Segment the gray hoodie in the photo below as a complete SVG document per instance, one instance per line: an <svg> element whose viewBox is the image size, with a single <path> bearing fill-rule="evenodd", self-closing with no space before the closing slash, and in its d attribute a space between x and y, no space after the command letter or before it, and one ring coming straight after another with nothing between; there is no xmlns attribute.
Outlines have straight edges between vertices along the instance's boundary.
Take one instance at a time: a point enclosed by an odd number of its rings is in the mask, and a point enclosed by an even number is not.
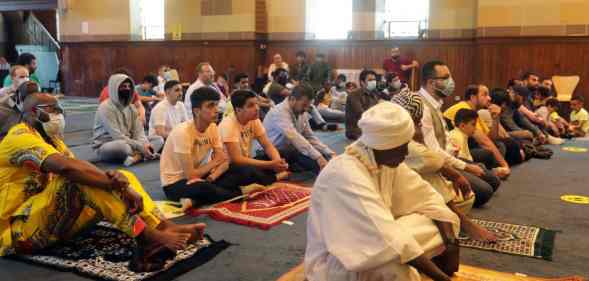
<svg viewBox="0 0 589 281"><path fill-rule="evenodd" d="M144 153L144 144L148 143L146 136L137 111L130 103L132 99L134 84L133 80L125 74L115 74L110 77L108 83L109 99L100 104L96 113L94 126L93 145L93 149L98 149L102 144L116 140L123 140L130 145L133 149ZM125 105L120 99L118 91L120 85L128 79L131 83L131 96Z"/></svg>

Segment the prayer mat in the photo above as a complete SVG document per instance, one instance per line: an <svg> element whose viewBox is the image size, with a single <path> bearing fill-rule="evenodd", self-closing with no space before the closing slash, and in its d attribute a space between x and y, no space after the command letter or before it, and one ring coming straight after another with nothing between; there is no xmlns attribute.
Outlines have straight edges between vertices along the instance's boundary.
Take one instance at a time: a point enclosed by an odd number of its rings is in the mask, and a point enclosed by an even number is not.
<svg viewBox="0 0 589 281"><path fill-rule="evenodd" d="M562 147L563 152L564 151L576 153L583 153L588 151L588 149L586 148L581 147L577 147L565 146L566 147Z"/></svg>
<svg viewBox="0 0 589 281"><path fill-rule="evenodd" d="M179 202L169 201L155 201L155 203L157 207L163 214L166 219L172 219L180 217L186 215L183 211Z"/></svg>
<svg viewBox="0 0 589 281"><path fill-rule="evenodd" d="M523 274L515 273L507 273L490 270L472 266L464 265L460 264L459 271L450 279L454 281L586 281L586 279L578 276L574 276L558 278L542 278L530 277ZM304 274L304 265L300 264L279 278L277 281L306 281ZM431 279L422 275L422 281L431 281Z"/></svg>
<svg viewBox="0 0 589 281"><path fill-rule="evenodd" d="M466 236L461 236L459 239L460 246L485 250L537 258L548 260L552 260L552 254L554 246L554 242L557 231L550 230L537 227L496 222L472 219L472 221L486 228L494 233L498 238L498 243L488 243L470 239Z"/></svg>
<svg viewBox="0 0 589 281"><path fill-rule="evenodd" d="M208 236L178 253L174 259L167 262L164 269L156 272L142 273L136 273L128 269L127 265L132 256L135 245L134 240L119 230L106 226L108 224L101 224L93 227L78 236L71 241L52 247L34 255L17 255L10 258L29 263L47 266L62 271L73 272L96 280L119 281L146 281L171 280L207 262L231 245L224 241L214 241Z"/></svg>
<svg viewBox="0 0 589 281"><path fill-rule="evenodd" d="M207 215L216 220L234 223L257 228L267 230L298 214L307 210L310 205L310 201L311 189L310 188L291 183L277 182L265 190L244 196L239 197L207 207L199 209L191 209L186 212L194 216Z"/></svg>

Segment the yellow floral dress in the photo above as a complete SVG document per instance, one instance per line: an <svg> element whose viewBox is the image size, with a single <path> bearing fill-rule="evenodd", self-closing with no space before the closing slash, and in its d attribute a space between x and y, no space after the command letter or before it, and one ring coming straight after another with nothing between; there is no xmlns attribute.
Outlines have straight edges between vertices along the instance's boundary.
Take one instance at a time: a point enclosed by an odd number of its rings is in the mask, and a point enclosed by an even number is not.
<svg viewBox="0 0 589 281"><path fill-rule="evenodd" d="M133 238L139 235L146 226L154 228L160 223L162 216L135 176L129 172L120 171L127 177L131 187L143 197L144 211L137 215L130 215L119 192L72 183L62 176L42 171L42 164L49 156L59 153L67 157L74 158L73 154L61 140L52 139L53 144L48 143L36 130L24 123L20 123L11 128L7 135L0 143L0 257L16 253L27 254L42 249L64 239L68 239L85 228L101 220L108 221Z"/></svg>

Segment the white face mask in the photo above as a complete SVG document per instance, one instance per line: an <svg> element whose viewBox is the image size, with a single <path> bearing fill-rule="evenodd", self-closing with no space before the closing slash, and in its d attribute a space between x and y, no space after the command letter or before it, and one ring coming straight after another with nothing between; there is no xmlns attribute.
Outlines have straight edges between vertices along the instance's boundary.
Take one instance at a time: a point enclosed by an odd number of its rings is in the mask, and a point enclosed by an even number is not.
<svg viewBox="0 0 589 281"><path fill-rule="evenodd" d="M344 88L345 86L345 82L340 82L338 85L339 88Z"/></svg>
<svg viewBox="0 0 589 281"><path fill-rule="evenodd" d="M50 121L43 123L43 127L45 131L48 135L52 137L63 138L63 136L65 125L65 120L63 114L57 113L50 113Z"/></svg>
<svg viewBox="0 0 589 281"><path fill-rule="evenodd" d="M391 86L392 86L393 89L398 90L401 88L402 84L400 81L394 81Z"/></svg>
<svg viewBox="0 0 589 281"><path fill-rule="evenodd" d="M368 81L366 87L366 88L368 91L372 91L376 89L377 85L377 81L375 80L371 80L373 81Z"/></svg>
<svg viewBox="0 0 589 281"><path fill-rule="evenodd" d="M24 83L29 81L29 78L28 77L24 77L26 78L18 79L18 78L14 80L14 85L15 87L14 86L15 90L17 88Z"/></svg>

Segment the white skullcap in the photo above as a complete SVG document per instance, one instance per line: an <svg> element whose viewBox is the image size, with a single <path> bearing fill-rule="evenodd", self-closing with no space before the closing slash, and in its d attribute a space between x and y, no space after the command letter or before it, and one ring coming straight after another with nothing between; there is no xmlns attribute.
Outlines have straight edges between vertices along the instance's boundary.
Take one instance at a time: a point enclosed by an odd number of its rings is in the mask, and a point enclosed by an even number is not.
<svg viewBox="0 0 589 281"><path fill-rule="evenodd" d="M362 132L362 136L358 139L367 146L373 149L380 150L388 150L396 148L409 142L413 137L415 132L414 123L409 113L402 107L396 104L389 102L381 102L364 112L361 118L357 123Z"/></svg>

